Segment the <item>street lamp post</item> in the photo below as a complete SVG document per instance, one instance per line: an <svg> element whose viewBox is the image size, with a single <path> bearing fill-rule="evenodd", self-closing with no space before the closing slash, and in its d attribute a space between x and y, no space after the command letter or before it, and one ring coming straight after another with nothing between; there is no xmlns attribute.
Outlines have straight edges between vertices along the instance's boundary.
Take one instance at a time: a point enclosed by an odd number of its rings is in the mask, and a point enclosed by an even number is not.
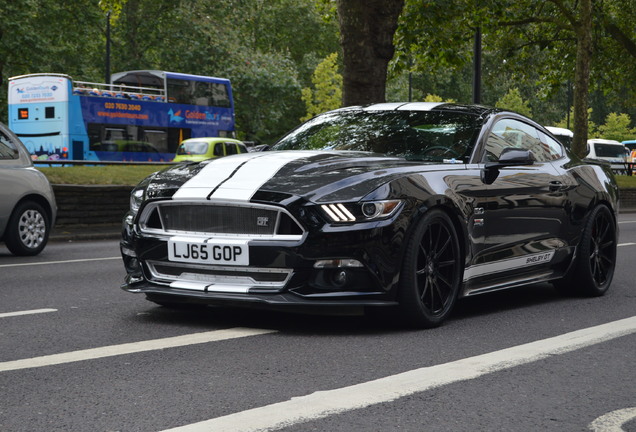
<svg viewBox="0 0 636 432"><path fill-rule="evenodd" d="M477 104L481 104L481 29L478 27L475 32L474 41L473 81L473 103Z"/></svg>
<svg viewBox="0 0 636 432"><path fill-rule="evenodd" d="M105 66L105 83L110 85L110 46L111 42L110 37L110 16L111 14L109 10L106 17L107 18L106 27L106 43Z"/></svg>

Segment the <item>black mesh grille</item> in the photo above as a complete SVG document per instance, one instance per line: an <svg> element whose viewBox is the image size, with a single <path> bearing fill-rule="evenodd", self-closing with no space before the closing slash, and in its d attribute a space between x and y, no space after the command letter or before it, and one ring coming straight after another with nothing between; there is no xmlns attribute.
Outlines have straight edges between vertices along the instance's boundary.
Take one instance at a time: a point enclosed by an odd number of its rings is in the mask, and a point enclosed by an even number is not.
<svg viewBox="0 0 636 432"><path fill-rule="evenodd" d="M160 206L161 218L164 230L169 231L180 231L210 233L239 234L273 235L275 229L278 212L271 209L214 205L202 205L185 204Z"/></svg>

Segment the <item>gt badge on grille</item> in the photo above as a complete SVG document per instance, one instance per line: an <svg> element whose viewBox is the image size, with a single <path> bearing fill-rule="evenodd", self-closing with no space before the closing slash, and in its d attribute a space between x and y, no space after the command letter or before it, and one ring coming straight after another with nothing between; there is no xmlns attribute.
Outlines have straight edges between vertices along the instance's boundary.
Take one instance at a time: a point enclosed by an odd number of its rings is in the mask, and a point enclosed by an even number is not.
<svg viewBox="0 0 636 432"><path fill-rule="evenodd" d="M265 227L269 226L269 217L257 217L257 226L260 226Z"/></svg>

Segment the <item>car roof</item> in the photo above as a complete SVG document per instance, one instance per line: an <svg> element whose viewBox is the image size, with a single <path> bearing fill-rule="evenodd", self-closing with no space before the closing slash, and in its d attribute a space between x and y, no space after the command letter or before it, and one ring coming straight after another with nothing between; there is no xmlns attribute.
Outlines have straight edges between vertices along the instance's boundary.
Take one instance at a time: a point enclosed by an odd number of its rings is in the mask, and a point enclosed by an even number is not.
<svg viewBox="0 0 636 432"><path fill-rule="evenodd" d="M546 126L545 128L553 134L566 136L573 137L573 132L570 130L565 128L550 126Z"/></svg>
<svg viewBox="0 0 636 432"><path fill-rule="evenodd" d="M619 145L623 145L623 144L615 140L601 139L590 139L586 142L588 142L588 144L595 144L597 143L602 144Z"/></svg>
<svg viewBox="0 0 636 432"><path fill-rule="evenodd" d="M231 138L221 137L192 137L182 141L182 143L186 142L199 141L204 141L209 143L214 142L228 142L232 143L243 144L243 142L242 141Z"/></svg>
<svg viewBox="0 0 636 432"><path fill-rule="evenodd" d="M344 107L330 112L347 111L435 111L448 111L463 112L479 116L483 116L498 113L508 112L507 111L482 105L461 104L438 102L388 102L386 103L380 103L365 105Z"/></svg>

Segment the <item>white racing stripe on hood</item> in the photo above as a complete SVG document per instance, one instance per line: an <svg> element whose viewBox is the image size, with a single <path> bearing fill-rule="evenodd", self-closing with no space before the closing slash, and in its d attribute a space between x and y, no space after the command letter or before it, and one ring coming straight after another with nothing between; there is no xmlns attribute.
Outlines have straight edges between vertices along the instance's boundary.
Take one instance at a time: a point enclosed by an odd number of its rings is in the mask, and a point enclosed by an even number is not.
<svg viewBox="0 0 636 432"><path fill-rule="evenodd" d="M195 176L189 180L174 194L173 199L204 199L208 197L218 199L248 201L258 189L288 163L295 160L317 154L315 151L289 151L291 152L250 153L216 159L210 163Z"/></svg>
<svg viewBox="0 0 636 432"><path fill-rule="evenodd" d="M225 182L212 194L211 198L248 201L261 186L269 180L282 168L288 163L301 158L315 155L317 152L307 151L293 151L268 154L263 157L250 160L230 178Z"/></svg>
<svg viewBox="0 0 636 432"><path fill-rule="evenodd" d="M246 153L230 157L225 157L216 159L207 165L196 175L184 183L173 196L173 199L197 199L206 198L212 191L216 187L222 182L226 180L239 166L248 160L263 155L263 153Z"/></svg>

